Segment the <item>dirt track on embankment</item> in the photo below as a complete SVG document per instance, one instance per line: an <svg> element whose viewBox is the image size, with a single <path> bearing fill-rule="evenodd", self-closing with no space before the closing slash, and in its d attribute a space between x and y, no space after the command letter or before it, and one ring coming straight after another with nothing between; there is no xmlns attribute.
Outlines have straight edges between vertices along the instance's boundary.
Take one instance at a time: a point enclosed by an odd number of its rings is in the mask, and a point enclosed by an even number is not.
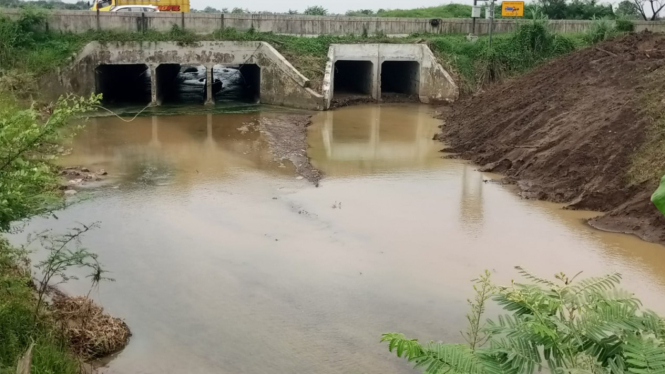
<svg viewBox="0 0 665 374"><path fill-rule="evenodd" d="M503 173L520 187L522 196L565 203L571 208L595 210L608 213L589 222L592 226L606 230L636 234L644 239L665 244L665 219L651 203L649 198L659 181L655 180L633 185L628 176L632 157L645 141L652 122L644 112L643 93L650 88L650 74L665 70L665 35L641 33L633 34L570 54L552 61L525 75L459 101L444 116L441 138L451 150L481 165L482 170Z"/></svg>

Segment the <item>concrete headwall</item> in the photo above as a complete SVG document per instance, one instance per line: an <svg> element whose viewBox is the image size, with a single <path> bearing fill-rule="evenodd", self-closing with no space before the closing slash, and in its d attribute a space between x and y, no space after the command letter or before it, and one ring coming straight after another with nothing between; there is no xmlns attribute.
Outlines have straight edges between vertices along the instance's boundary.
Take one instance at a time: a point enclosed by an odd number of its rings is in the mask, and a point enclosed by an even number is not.
<svg viewBox="0 0 665 374"><path fill-rule="evenodd" d="M425 103L453 101L459 97L459 88L452 77L437 61L430 49L425 44L333 44L329 50L323 85L323 95L326 109L330 107L335 91L335 64L339 61L370 61L372 65L372 77L371 97L376 100L381 100L381 82L382 64L387 61L414 61L419 63L418 80L418 96L421 102Z"/></svg>
<svg viewBox="0 0 665 374"><path fill-rule="evenodd" d="M315 110L323 109L323 97L311 89L309 80L301 74L269 44L264 42L202 42L187 46L180 46L172 42L142 43L137 42L101 44L94 42L88 44L81 53L74 57L69 65L43 78L41 85L55 95L69 92L81 95L87 95L95 91L95 70L98 65L146 64L151 70L153 101L156 102L156 68L161 64L203 65L211 72L214 65L232 65L255 64L260 67L260 103Z"/></svg>
<svg viewBox="0 0 665 374"><path fill-rule="evenodd" d="M58 31L83 32L90 30L108 30L141 31L149 29L160 31L170 31L174 25L199 33L208 33L225 28L234 28L240 30L248 30L252 28L258 31L297 35L354 35L383 33L389 35L405 35L415 33L456 34L469 34L472 30L472 19L438 19L434 22L426 18L353 17L339 16L272 15L258 14L216 14L194 13L119 13L84 11L63 11L52 11L49 17L48 24L49 29ZM550 20L549 24L554 32L584 32L592 25L592 21L580 20ZM513 31L522 20L504 19L496 19L494 29L496 33ZM635 21L636 31L650 30L657 32L665 32L665 22ZM477 19L476 24L476 34L486 34L490 28L486 19ZM1 9L1 13L14 16L20 13L18 9Z"/></svg>

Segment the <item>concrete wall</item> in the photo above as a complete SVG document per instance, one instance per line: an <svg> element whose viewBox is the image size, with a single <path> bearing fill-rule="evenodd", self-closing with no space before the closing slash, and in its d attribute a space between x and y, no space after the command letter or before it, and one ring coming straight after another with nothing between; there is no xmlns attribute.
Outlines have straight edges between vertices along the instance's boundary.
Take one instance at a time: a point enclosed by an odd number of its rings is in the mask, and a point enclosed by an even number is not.
<svg viewBox="0 0 665 374"><path fill-rule="evenodd" d="M151 70L153 102L157 101L156 67L162 64L174 64L203 65L211 72L214 65L232 65L255 64L260 67L260 101L266 104L279 105L304 109L319 110L323 109L323 97L311 89L309 80L301 74L270 45L263 42L200 42L195 45L183 46L168 42L148 43L110 43L102 44L94 42L87 45L82 52L75 57L68 66L43 78L40 84L55 95L67 92L83 95L89 95L95 91L95 68L101 64L146 64ZM210 84L208 90L208 99L212 98Z"/></svg>
<svg viewBox="0 0 665 374"><path fill-rule="evenodd" d="M419 63L419 82L418 95L421 102L425 103L455 101L459 96L459 88L450 75L437 61L430 49L425 44L335 44L330 47L323 85L323 95L326 108L329 108L334 97L334 84L336 72L334 68L336 61L372 61L372 80L371 97L377 100L381 99L381 70L383 61L415 61Z"/></svg>
<svg viewBox="0 0 665 374"><path fill-rule="evenodd" d="M472 19L441 19L437 27L431 24L430 19L422 18L357 17L335 16L272 15L256 14L215 14L193 13L152 13L138 14L83 11L53 11L49 18L48 27L52 30L60 31L83 32L93 29L110 30L139 31L146 29L153 29L159 31L169 31L174 25L200 33L210 33L219 29L229 27L241 30L255 29L261 31L297 35L345 35L350 34L361 35L365 30L369 35L379 32L391 35L403 35L415 33L460 34L467 34L471 32ZM593 21L567 20L550 20L550 26L554 32L583 32L590 27ZM665 22L635 21L636 31L650 30L657 32L665 32ZM499 19L495 21L495 32L508 32L514 30L521 20ZM486 34L490 25L486 19L478 19L475 33ZM19 11L15 9L2 9L2 13L15 17Z"/></svg>

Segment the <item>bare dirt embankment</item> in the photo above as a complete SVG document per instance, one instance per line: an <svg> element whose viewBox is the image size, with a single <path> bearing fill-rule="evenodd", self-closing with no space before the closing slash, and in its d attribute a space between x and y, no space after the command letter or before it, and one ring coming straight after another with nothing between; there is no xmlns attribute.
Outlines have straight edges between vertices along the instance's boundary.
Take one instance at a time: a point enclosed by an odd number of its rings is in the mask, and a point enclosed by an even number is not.
<svg viewBox="0 0 665 374"><path fill-rule="evenodd" d="M655 78L665 71L665 36L651 33L633 34L567 55L550 62L525 75L458 102L444 116L441 138L451 150L483 166L482 170L504 173L509 181L517 183L524 197L567 203L569 208L596 210L608 213L589 222L594 226L602 229L635 234L647 240L665 244L665 219L650 202L649 198L657 183L657 178L638 182L629 175L635 156L653 134L654 121L645 108L653 97L644 97L651 92L660 93L660 98L665 97L665 86L654 86ZM665 166L664 159L649 166L662 171Z"/></svg>

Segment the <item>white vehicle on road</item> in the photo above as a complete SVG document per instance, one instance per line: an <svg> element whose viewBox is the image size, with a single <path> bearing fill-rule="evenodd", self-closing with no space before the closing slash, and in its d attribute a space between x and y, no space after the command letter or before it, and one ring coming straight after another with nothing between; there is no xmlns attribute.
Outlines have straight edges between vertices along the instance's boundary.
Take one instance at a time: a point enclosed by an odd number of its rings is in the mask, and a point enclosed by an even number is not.
<svg viewBox="0 0 665 374"><path fill-rule="evenodd" d="M109 11L114 12L125 12L140 13L159 12L158 6L146 5L127 5L125 6L116 6Z"/></svg>

